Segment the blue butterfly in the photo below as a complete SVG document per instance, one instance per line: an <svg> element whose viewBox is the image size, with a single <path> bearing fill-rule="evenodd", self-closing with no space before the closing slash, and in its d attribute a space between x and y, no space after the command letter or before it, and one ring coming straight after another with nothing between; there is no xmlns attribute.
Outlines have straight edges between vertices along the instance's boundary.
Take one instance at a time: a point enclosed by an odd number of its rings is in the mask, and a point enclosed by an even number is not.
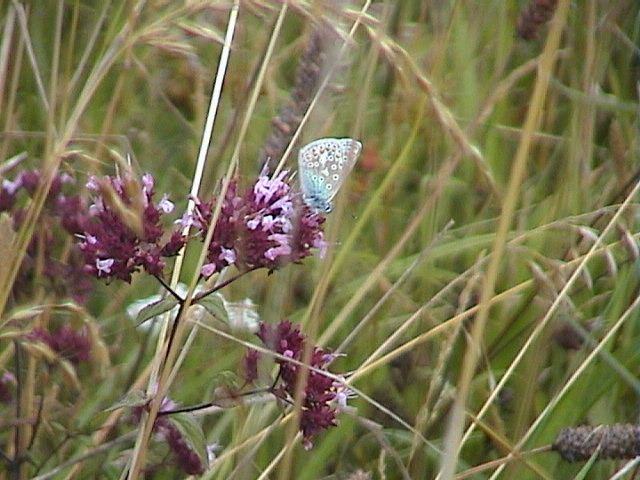
<svg viewBox="0 0 640 480"><path fill-rule="evenodd" d="M337 193L345 179L354 166L362 149L362 143L349 138L340 139L332 138L324 138L313 141L300 149L298 157L298 166L303 199L308 206L317 213L329 213L332 209L331 201Z"/></svg>

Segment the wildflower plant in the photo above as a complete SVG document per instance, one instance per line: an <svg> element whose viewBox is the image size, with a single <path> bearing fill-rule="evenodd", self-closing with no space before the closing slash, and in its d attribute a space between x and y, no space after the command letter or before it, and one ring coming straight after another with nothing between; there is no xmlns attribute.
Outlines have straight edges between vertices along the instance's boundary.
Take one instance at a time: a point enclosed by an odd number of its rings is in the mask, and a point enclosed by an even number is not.
<svg viewBox="0 0 640 480"><path fill-rule="evenodd" d="M623 478L637 466L638 440L640 264L638 135L638 2L546 0L467 2L204 1L154 2L42 2L3 2L0 42L0 352L0 476L14 479L91 478L272 478L300 480L394 478Z"/></svg>
<svg viewBox="0 0 640 480"><path fill-rule="evenodd" d="M154 180L150 174L144 174L139 182L129 177L91 178L86 186L92 194L92 202L87 209L83 223L85 229L76 235L78 249L84 254L85 271L98 279L131 282L134 273L143 272L156 278L168 289L164 278L168 259L176 256L189 241L194 243L205 238L208 230L213 227L213 235L207 251L207 262L199 272L203 280L233 266L239 273L235 279L252 271L263 268L273 272L289 263L299 263L306 257L325 248L322 229L325 218L309 208L291 188L286 170L270 178L264 171L253 184L243 191L235 178L231 181L222 200L220 213L214 228L211 223L216 197L208 202L193 197L194 210L163 228L160 221L174 209L166 195L154 204ZM331 379L312 371L307 381L301 425L305 447L311 448L311 438L322 430L337 424L335 407L329 405L340 386ZM153 427L170 445L179 463L188 474L201 473L205 470L205 459L198 456L166 417L158 417ZM304 343L302 333L283 320L279 325L276 337L267 325L261 322L258 337L270 345L275 341L278 345L273 351L301 362ZM281 363L282 386L267 389L277 397L293 402L293 389L298 379L298 366L286 366ZM326 369L332 357L315 347L309 365L316 369ZM192 302L211 308L206 297L218 291L218 287L198 294ZM171 291L171 306L184 301L176 292ZM168 415L165 402L157 413ZM34 337L50 339L40 332L35 332ZM147 320L148 309L140 319ZM218 316L219 310L210 310Z"/></svg>
<svg viewBox="0 0 640 480"><path fill-rule="evenodd" d="M237 269L236 279L260 268L273 272L290 263L299 263L305 258L326 248L322 230L325 218L309 208L290 184L287 170L270 177L264 170L254 183L245 189L241 188L237 178L231 181L223 198L205 201L193 196L194 211L176 219L169 218L175 207L166 194L157 201L153 176L147 172L138 179L130 174L89 178L86 185L90 200L86 203L78 196L62 196L60 188L67 176L55 182L48 201L53 219L62 217L62 226L73 245L69 258L75 259L75 269L87 278L111 284L116 281L131 283L135 274L150 275L169 291L172 304L183 308L184 298L170 288L165 277L171 262L189 242L198 246L212 227L213 234L200 275L202 282L230 268ZM179 467L188 474L202 474L208 465L205 446L199 444L203 438L194 423L188 420L191 430L180 430L174 403L164 398L151 430L170 447ZM339 387L333 379L311 371L303 400L304 408L300 425L305 447L311 448L311 438L322 430L337 424L335 407L330 405ZM24 337L25 345L42 346L74 365L91 361L92 344L85 329L75 329L64 323L57 327L37 326ZM299 363L303 360L304 335L288 322L282 321L275 331L261 321L258 336L274 353L293 359ZM5 180L2 191L5 211L13 214L16 226L22 216L15 197L21 188L32 193L40 178L37 172L25 171L14 181ZM261 390L289 403L293 403L293 390L298 379L299 365L291 366L279 359L280 371L278 384ZM149 411L150 399L126 404L135 409L131 421L138 425ZM326 369L332 357L315 347L309 365L316 370ZM201 293L191 301L203 305L219 317L220 310L213 309L207 297L218 291L218 287ZM1 389L5 401L11 401L11 376L7 373ZM261 358L250 351L244 363L256 370ZM222 203L216 225L212 225L213 209L217 200ZM245 380L245 386L253 385L258 378L249 372ZM244 392L231 389L236 396L245 396L257 391ZM140 317L144 320L150 316L148 308ZM48 260L51 245L45 241ZM85 292L83 285L76 285L79 292ZM169 342L177 341L173 335Z"/></svg>
<svg viewBox="0 0 640 480"><path fill-rule="evenodd" d="M133 286L146 276L165 292L160 299L141 309L135 321L137 326L150 320L161 327L148 330L157 347L145 377L118 387L129 392L106 409L113 419L95 432L94 441L104 441L117 425L134 425L138 433L122 467L130 479L150 474L166 462L154 451L164 444L176 468L191 476L205 473L211 460L200 424L187 414L215 405L235 406L264 393L282 408L295 412L302 445L309 450L320 432L338 424L337 414L346 390L343 380L327 369L335 357L312 343L300 326L280 318L240 320L242 308L252 308L250 299L241 307L225 299L223 290L263 269L273 279L284 266L300 264L313 254L323 258L328 247L323 231L330 202L344 179L324 176L326 188L307 193L322 172L309 173L301 187L289 168L283 168L286 148L299 144L302 119L330 77L331 64L323 53L340 36L326 25L315 31L300 63L291 99L279 115L261 153L251 163L258 166L258 175L247 174L249 168L238 169L237 155L210 195L199 195L197 185L189 195L175 196L159 192L158 172L137 173L130 163L117 159L116 174L77 171L72 175L62 172L62 161L91 157L78 148L72 148L71 129L64 130L64 138L43 156L48 160L40 169L20 170L21 155L4 165L0 194L0 226L8 244L25 245L15 258L16 270L0 268L0 276L13 286L8 301L16 310L2 324L10 329L4 337L14 341L17 362L14 372L2 365L1 401L13 407L18 418L35 418L35 429L27 421L15 428L15 448L5 456L18 477L25 477L29 450L39 429L45 393L35 388L63 378L72 388L50 394L48 401L68 402L72 393L82 391L81 378L91 372L101 379L118 347L106 348L105 337L121 335L93 319L84 303L96 301L94 293ZM204 318L218 322L215 328L235 332L251 329L255 335L243 346L247 353L236 367L243 373L219 389L212 383L213 399L205 404L192 406L173 401L175 373L185 361L182 352L188 335ZM196 250L202 254L186 292L174 287L183 268L182 257ZM44 291L51 307L22 311L21 301L40 296ZM347 173L353 167L361 145L338 165ZM25 354L47 368L22 367ZM310 198L318 200L328 196L324 210L308 204ZM141 344L133 370L145 359L146 344ZM186 212L177 212L175 201L188 205ZM211 131L204 130L203 146L210 143ZM258 375L276 365L275 376ZM55 423L61 417L45 417ZM330 155L322 159L323 168Z"/></svg>

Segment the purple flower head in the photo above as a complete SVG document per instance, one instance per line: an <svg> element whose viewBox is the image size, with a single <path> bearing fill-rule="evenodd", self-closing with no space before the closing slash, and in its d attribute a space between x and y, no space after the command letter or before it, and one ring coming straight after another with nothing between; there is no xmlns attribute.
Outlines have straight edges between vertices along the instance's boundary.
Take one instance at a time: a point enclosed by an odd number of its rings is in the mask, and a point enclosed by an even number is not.
<svg viewBox="0 0 640 480"><path fill-rule="evenodd" d="M14 392L16 385L16 378L12 373L6 372L0 376L0 403L9 403L13 400Z"/></svg>
<svg viewBox="0 0 640 480"><path fill-rule="evenodd" d="M313 445L311 438L322 431L330 427L338 425L335 409L326 403L313 404L303 410L300 421L300 429L303 435L303 445L306 450L312 449Z"/></svg>
<svg viewBox="0 0 640 480"><path fill-rule="evenodd" d="M37 189L44 181L42 173L38 170L26 170L21 172L13 185L14 192L21 188L25 190L30 198L33 196ZM53 179L49 188L47 199L47 205L50 206L55 205L56 200L62 195L62 185L69 183L73 183L73 177L64 173L58 173Z"/></svg>
<svg viewBox="0 0 640 480"><path fill-rule="evenodd" d="M91 177L86 187L95 193L94 202L89 208L90 219L85 222L78 246L84 256L86 271L99 278L116 278L129 282L133 273L141 269L152 275L161 276L165 265L165 258L175 256L186 242L186 237L176 230L169 234L165 242L165 230L160 223L162 216L172 210L172 205L165 196L157 204L153 204L154 190L154 178L146 173L139 184L131 178L106 177L101 181L95 177ZM131 218L131 212L140 212L135 218Z"/></svg>
<svg viewBox="0 0 640 480"><path fill-rule="evenodd" d="M14 205L16 201L16 193L17 187L16 183L5 179L0 186L0 211L7 211L11 209Z"/></svg>
<svg viewBox="0 0 640 480"><path fill-rule="evenodd" d="M61 196L57 199L57 203L56 207L60 214L62 225L66 231L74 235L82 232L87 220L86 206L83 200L78 196L70 197Z"/></svg>
<svg viewBox="0 0 640 480"><path fill-rule="evenodd" d="M89 282L90 277L83 273L84 263L76 252L67 252L68 234L77 234L86 220L86 207L83 199L76 195L68 195L66 186L73 183L72 177L64 173L58 173L53 179L43 208L38 221L38 227L33 234L13 287L16 296L27 295L36 280L40 286L44 277L49 283L48 288L72 297L81 304L90 288ZM37 170L27 170L19 173L14 181L4 179L0 186L0 211L6 211L12 216L14 229L19 229L24 221L27 209L25 205L29 202L36 191L44 182L43 174Z"/></svg>
<svg viewBox="0 0 640 480"><path fill-rule="evenodd" d="M18 180L20 186L26 190L31 197L34 194L42 179L40 173L36 170L22 172Z"/></svg>
<svg viewBox="0 0 640 480"><path fill-rule="evenodd" d="M334 359L336 355L329 354L319 347L313 347L309 365L315 369L308 371L307 382L304 389L302 399L303 405L300 423L300 428L303 435L303 444L307 449L312 447L311 439L321 431L337 424L335 404L343 399L342 391L345 389L343 384L316 370L327 371L327 367ZM306 340L306 336L301 332L299 326L295 326L287 321L282 321L275 327L261 322L257 336L262 340L266 347L286 357L299 361L303 360ZM290 401L294 398L296 386L300 370L300 366L284 359L278 358L275 362L280 365L279 378L281 383L273 388L274 394ZM245 358L245 365L252 364L256 352L250 350Z"/></svg>
<svg viewBox="0 0 640 480"><path fill-rule="evenodd" d="M244 358L244 365L245 381L248 385L258 379L258 362L260 358L260 353L255 350L249 350Z"/></svg>
<svg viewBox="0 0 640 480"><path fill-rule="evenodd" d="M177 466L186 473L190 475L201 475L205 471L207 466L203 462L177 427L171 423L168 416L158 416L155 421L153 429L158 435L159 439L166 441L176 460ZM129 421L135 424L139 423L143 411L148 405L133 407ZM168 398L164 398L160 408L160 412L170 411L176 408L177 404Z"/></svg>
<svg viewBox="0 0 640 480"><path fill-rule="evenodd" d="M311 248L320 248L324 247L322 228L325 219L308 208L293 194L287 178L288 172L284 171L273 178L261 173L255 184L243 193L239 188L237 180L232 180L229 184L215 228L208 254L208 262L202 273L205 277L232 264L242 271L259 268L267 268L272 271L287 263L300 261L311 254ZM214 204L196 200L196 207L193 218L187 220L201 229L204 236L212 219Z"/></svg>
<svg viewBox="0 0 640 480"><path fill-rule="evenodd" d="M40 341L46 344L54 351L71 362L75 364L88 361L90 357L91 344L85 333L80 331L75 331L68 326L65 326L55 332L51 332L41 328L36 328L31 332L30 337L33 340Z"/></svg>
<svg viewBox="0 0 640 480"><path fill-rule="evenodd" d="M197 453L193 450L180 431L173 424L169 424L158 431L165 437L167 442L175 457L179 467L186 473L190 475L199 475L204 473L206 467L201 460Z"/></svg>

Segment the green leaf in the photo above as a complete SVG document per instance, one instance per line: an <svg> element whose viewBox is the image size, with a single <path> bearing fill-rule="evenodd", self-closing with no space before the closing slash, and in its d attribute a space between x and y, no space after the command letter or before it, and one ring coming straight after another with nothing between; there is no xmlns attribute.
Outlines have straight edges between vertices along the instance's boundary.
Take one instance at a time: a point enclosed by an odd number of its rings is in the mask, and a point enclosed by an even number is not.
<svg viewBox="0 0 640 480"><path fill-rule="evenodd" d="M225 370L216 374L211 381L211 384L215 387L225 387L237 389L242 382L238 374L234 372L229 370Z"/></svg>
<svg viewBox="0 0 640 480"><path fill-rule="evenodd" d="M207 466L209 464L205 437L200 424L195 421L194 417L186 413L170 414L168 417L170 421L180 432L188 443L190 447L199 457L203 465Z"/></svg>
<svg viewBox="0 0 640 480"><path fill-rule="evenodd" d="M574 480L585 480L591 471L594 464L597 459L600 452L600 448L598 446L590 458L574 478Z"/></svg>
<svg viewBox="0 0 640 480"><path fill-rule="evenodd" d="M239 405L243 403L243 398L239 393L239 378L234 372L228 371L223 371L215 376L212 383L215 387L213 393L212 404L223 408L231 408Z"/></svg>
<svg viewBox="0 0 640 480"><path fill-rule="evenodd" d="M240 302L229 302L223 300L229 319L229 323L234 331L258 332L260 318L256 310L256 306L251 299L247 298Z"/></svg>
<svg viewBox="0 0 640 480"><path fill-rule="evenodd" d="M214 389L213 396L211 404L223 408L231 408L239 406L243 404L245 397L241 396L237 390L232 387L222 386L224 387L218 387Z"/></svg>
<svg viewBox="0 0 640 480"><path fill-rule="evenodd" d="M148 402L148 398L144 391L137 389L131 391L127 393L122 397L113 405L104 410L109 411L115 410L119 408L131 407L135 407L144 405Z"/></svg>
<svg viewBox="0 0 640 480"><path fill-rule="evenodd" d="M136 322L138 325L146 321L174 308L178 304L178 300L171 296L169 296L156 302L150 304L141 309L136 318Z"/></svg>
<svg viewBox="0 0 640 480"><path fill-rule="evenodd" d="M216 293L206 296L198 301L198 304L203 306L209 313L219 320L225 322L223 323L228 324L229 320L227 311L224 300L222 296Z"/></svg>

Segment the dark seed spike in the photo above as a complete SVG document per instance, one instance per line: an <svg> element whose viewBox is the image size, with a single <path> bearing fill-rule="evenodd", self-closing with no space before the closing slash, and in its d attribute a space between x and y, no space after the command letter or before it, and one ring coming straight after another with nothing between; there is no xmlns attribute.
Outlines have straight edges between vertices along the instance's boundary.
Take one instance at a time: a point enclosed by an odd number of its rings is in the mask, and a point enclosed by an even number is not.
<svg viewBox="0 0 640 480"><path fill-rule="evenodd" d="M632 424L616 424L612 425L568 427L561 430L551 448L558 452L564 460L571 462L578 461L585 461L592 457L597 451L597 460L610 459L630 459L640 455L640 426Z"/></svg>

